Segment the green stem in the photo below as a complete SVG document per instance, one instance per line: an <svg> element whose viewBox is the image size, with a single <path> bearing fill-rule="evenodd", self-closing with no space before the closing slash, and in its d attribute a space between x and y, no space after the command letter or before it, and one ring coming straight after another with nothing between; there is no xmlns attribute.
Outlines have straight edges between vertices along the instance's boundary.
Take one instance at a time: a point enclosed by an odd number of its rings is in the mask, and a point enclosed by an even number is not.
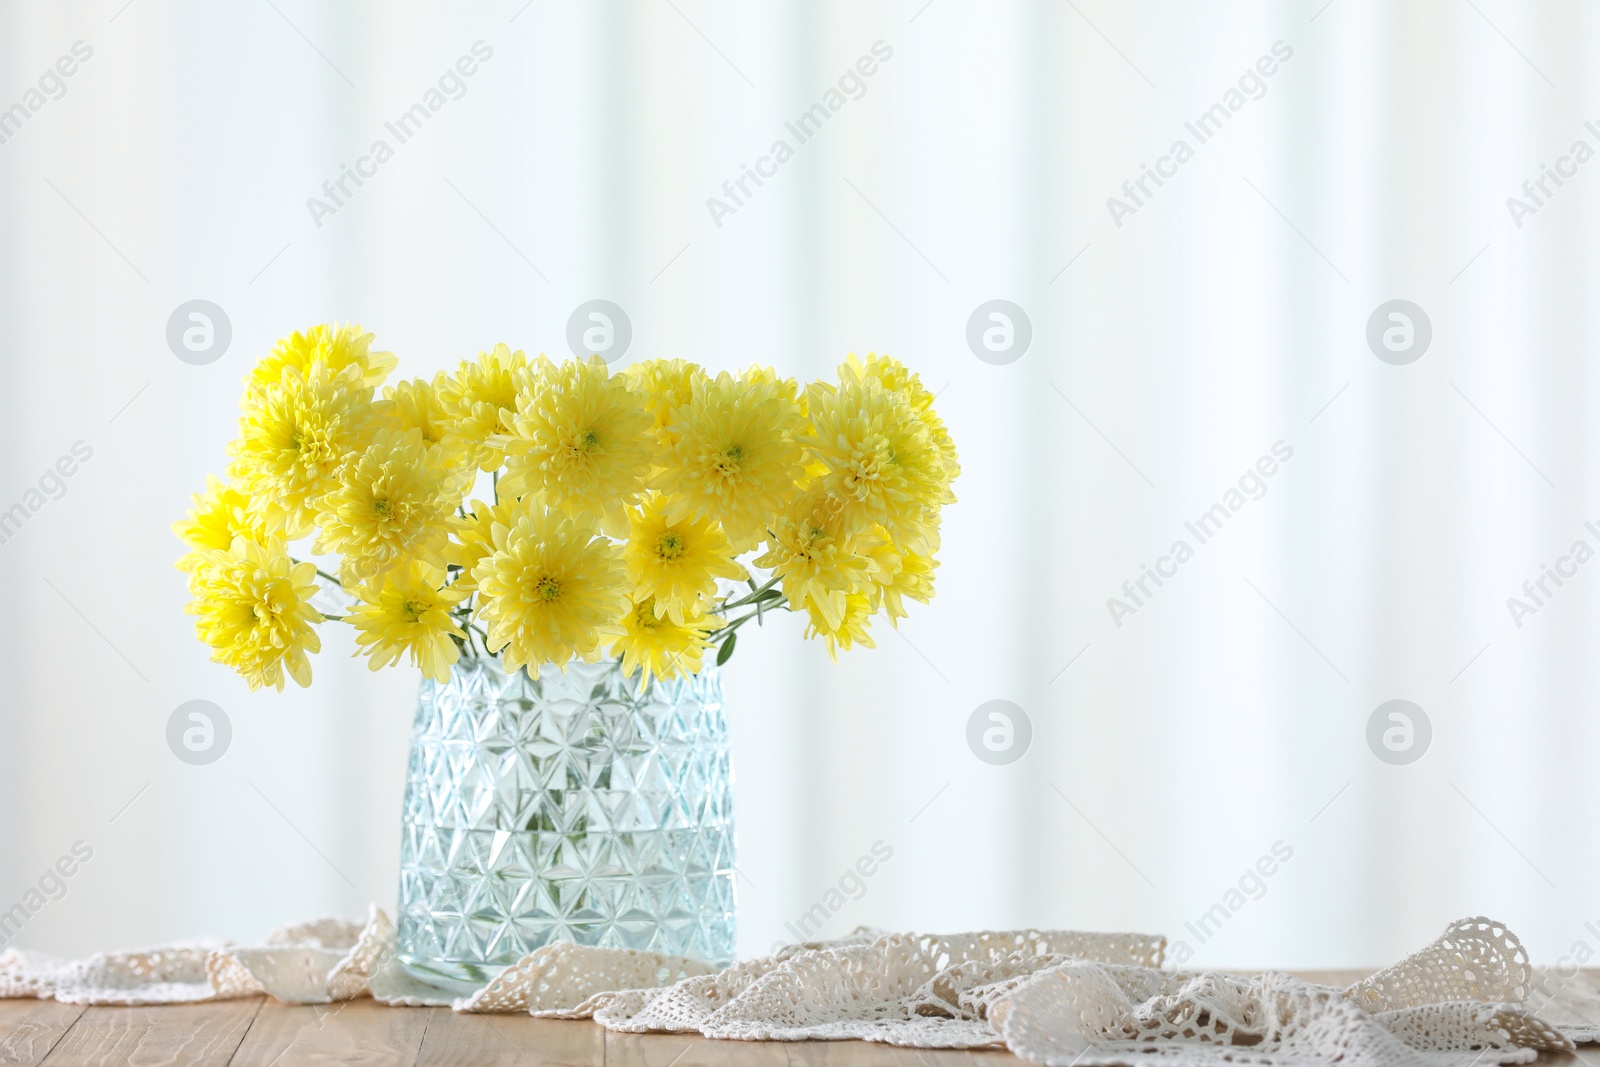
<svg viewBox="0 0 1600 1067"><path fill-rule="evenodd" d="M774 575L767 582L737 601L725 601L721 606L720 611L726 611L746 606L755 602L758 597L777 586L781 580L780 576Z"/></svg>
<svg viewBox="0 0 1600 1067"><path fill-rule="evenodd" d="M781 596L763 602L757 606L757 610L752 611L706 636L708 643L712 645L718 645L741 626L752 619L759 620L765 611L780 608L792 610L785 597Z"/></svg>
<svg viewBox="0 0 1600 1067"><path fill-rule="evenodd" d="M478 650L481 646L483 659L494 658L488 650L488 636L486 630L464 619L460 621L467 636L467 642L472 649L475 657L479 654ZM478 642L473 642L473 636L475 632L478 636Z"/></svg>

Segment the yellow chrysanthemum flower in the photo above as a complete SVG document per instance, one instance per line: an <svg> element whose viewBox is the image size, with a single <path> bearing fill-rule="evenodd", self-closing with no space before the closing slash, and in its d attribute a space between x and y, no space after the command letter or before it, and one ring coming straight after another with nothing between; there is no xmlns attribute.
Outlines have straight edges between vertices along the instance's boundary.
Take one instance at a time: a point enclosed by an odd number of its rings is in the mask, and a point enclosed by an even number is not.
<svg viewBox="0 0 1600 1067"><path fill-rule="evenodd" d="M453 586L441 588L443 572L415 561L394 568L361 589L361 602L344 618L357 630L356 643L368 654L370 669L378 670L408 655L425 676L439 682L447 682L461 650L453 639L466 637L450 614L467 594Z"/></svg>
<svg viewBox="0 0 1600 1067"><path fill-rule="evenodd" d="M268 685L282 691L285 671L302 687L310 685L311 673L307 653L320 651L320 640L313 626L324 619L309 603L318 590L314 563L293 563L279 540L262 544L240 537L226 550L207 550L202 561L191 573L190 586L194 599L185 610L197 616L196 633L212 650L212 660L230 667L246 680L252 690Z"/></svg>
<svg viewBox="0 0 1600 1067"><path fill-rule="evenodd" d="M519 378L521 406L512 421L516 435L505 440L506 472L500 482L500 491L518 497L532 494L546 504L568 513L593 512L601 516L602 528L621 537L626 531L625 509L638 502L656 445L650 433L651 419L637 394L597 356L556 364L542 356Z"/></svg>
<svg viewBox="0 0 1600 1067"><path fill-rule="evenodd" d="M924 387L919 376L899 361L889 357L870 353L864 363L851 353L839 370L841 381L875 382L884 389L904 395L919 419L928 427L929 433L943 460L946 492L940 503L952 503L955 499L948 486L960 473L957 451L948 430L933 407L935 396Z"/></svg>
<svg viewBox="0 0 1600 1067"><path fill-rule="evenodd" d="M926 424L916 416L905 394L886 390L874 382L844 381L837 388L815 382L807 391L813 433L806 439L810 456L827 470L818 483L830 496L842 501L850 517L883 526L895 542L916 551L927 551L934 516L947 495L949 482L943 460Z"/></svg>
<svg viewBox="0 0 1600 1067"><path fill-rule="evenodd" d="M420 435L415 429L403 434L386 428L378 432L373 442L340 471L337 485L323 498L315 520L319 528L315 552L339 552L342 556L340 579L348 588L380 574L405 557L441 567L446 563L441 552L449 535L451 514L461 496L460 480L430 462Z"/></svg>
<svg viewBox="0 0 1600 1067"><path fill-rule="evenodd" d="M477 581L472 573L478 562L493 550L492 530L495 523L510 527L518 502L508 499L494 505L477 500L471 502L466 516L451 518L454 538L444 546L443 554L447 564L461 569L451 587L469 593L477 589Z"/></svg>
<svg viewBox="0 0 1600 1067"><path fill-rule="evenodd" d="M502 654L507 672L523 667L536 679L543 664L563 665L575 655L592 662L600 657L602 640L618 633L616 621L627 607L625 576L619 550L598 532L593 516L582 514L569 517L537 504L521 508L511 526L493 525L493 551L473 568L481 600L477 614L488 625L489 651Z"/></svg>
<svg viewBox="0 0 1600 1067"><path fill-rule="evenodd" d="M316 508L322 496L336 484L338 472L351 456L367 447L375 427L371 401L373 389L362 382L359 368L353 365L337 373L319 361L305 374L292 365L285 368L281 380L246 398L239 437L229 445L232 478L276 527L279 523L291 540L310 532Z"/></svg>
<svg viewBox="0 0 1600 1067"><path fill-rule="evenodd" d="M724 619L714 615L692 615L680 621L665 616L653 600L648 598L629 607L622 620L620 634L611 640L611 652L622 656L622 672L627 675L643 670L643 681L647 682L653 677L664 680L700 672L702 665L702 654L708 646L706 636L723 626Z"/></svg>
<svg viewBox="0 0 1600 1067"><path fill-rule="evenodd" d="M721 525L734 549L741 551L754 546L764 536L768 519L786 510L797 489L803 454L798 438L804 424L793 381L778 380L771 372L754 367L737 379L726 372L695 386L691 402L679 408L669 431L677 435L650 484L666 492L670 497L669 517L676 520L685 516L708 517Z"/></svg>
<svg viewBox="0 0 1600 1067"><path fill-rule="evenodd" d="M295 332L277 342L272 352L255 365L246 382L251 392L259 392L282 381L285 369L293 367L303 376L308 376L314 363L320 363L336 374L351 366L359 368L358 375L364 385L376 387L398 363L394 353L370 351L373 334L366 333L357 325L316 325L303 333Z"/></svg>
<svg viewBox="0 0 1600 1067"><path fill-rule="evenodd" d="M444 376L440 374L431 382L421 379L400 382L384 388L383 399L374 402L374 413L383 424L401 432L416 430L427 448L431 460L443 466L465 465L467 457L454 452L444 443L449 429L449 421L438 392Z"/></svg>
<svg viewBox="0 0 1600 1067"><path fill-rule="evenodd" d="M875 647L869 631L870 618L873 610L870 599L865 593L851 593L845 599L844 611L836 622L829 619L813 605L808 607L809 622L805 635L807 639L822 636L832 660L837 661L839 651L849 651L856 645Z"/></svg>
<svg viewBox="0 0 1600 1067"><path fill-rule="evenodd" d="M251 498L233 485L208 474L204 493L191 495L192 505L185 519L173 524L172 529L191 550L178 561L178 568L191 571L204 560L206 552L230 549L236 537L242 536L258 542L265 541L277 531L269 530L265 518L254 510Z"/></svg>
<svg viewBox="0 0 1600 1067"><path fill-rule="evenodd" d="M852 526L845 508L823 495L813 491L772 521L766 553L754 560L754 565L769 570L780 579L785 598L795 610L806 610L825 621L830 631L839 629L847 613L847 597L869 580L872 561L856 552L857 529Z"/></svg>
<svg viewBox="0 0 1600 1067"><path fill-rule="evenodd" d="M890 540L880 526L875 531L862 551L873 563L872 578L874 608L879 601L891 625L897 626L898 619L909 615L902 602L905 596L924 604L930 602L934 594L934 570L940 565L932 556L900 551Z"/></svg>
<svg viewBox="0 0 1600 1067"><path fill-rule="evenodd" d="M652 428L661 449L669 447L677 437L671 429L677 409L691 400L696 385L703 385L708 379L701 366L679 359L651 359L632 364L625 371L628 382L638 392L653 420Z"/></svg>
<svg viewBox="0 0 1600 1067"><path fill-rule="evenodd" d="M896 626L908 604L932 598L941 512L960 469L956 449L920 377L887 355L848 356L835 385L816 383L805 391L765 366L713 376L680 359L646 360L614 375L598 356L558 363L498 345L432 380L401 381L373 395L397 362L357 326L329 324L285 337L250 374L225 478L211 478L175 531L189 549L177 565L187 573L198 630L213 653L257 686L310 681L308 652L317 650L314 565L293 563L285 543L315 531L315 550L341 556L341 581L358 601L347 616L373 669L410 659L431 678L444 680L481 622L490 648L510 671L612 654L647 680L699 671L710 637L729 624L713 614L719 584L748 578L737 556L754 548L771 584L731 604L757 612L784 606L807 615L807 637L823 637L831 654L873 642L867 626L880 611ZM497 473L495 502L454 513L482 472Z"/></svg>
<svg viewBox="0 0 1600 1067"><path fill-rule="evenodd" d="M736 561L725 534L713 521L685 516L674 523L666 518L667 503L661 496L653 494L629 514L630 532L623 553L629 582L634 586L634 601L654 600L656 614L669 616L676 625L685 625L685 619L703 611L715 595L717 578L742 582L748 574Z"/></svg>
<svg viewBox="0 0 1600 1067"><path fill-rule="evenodd" d="M436 388L438 399L445 412L446 435L443 442L453 453L466 457L465 461L483 471L497 470L504 457L495 437L512 432L511 420L518 407L518 373L529 365L523 351L512 351L506 344L497 344L491 352L480 353L476 361L462 361L456 373L439 378Z"/></svg>

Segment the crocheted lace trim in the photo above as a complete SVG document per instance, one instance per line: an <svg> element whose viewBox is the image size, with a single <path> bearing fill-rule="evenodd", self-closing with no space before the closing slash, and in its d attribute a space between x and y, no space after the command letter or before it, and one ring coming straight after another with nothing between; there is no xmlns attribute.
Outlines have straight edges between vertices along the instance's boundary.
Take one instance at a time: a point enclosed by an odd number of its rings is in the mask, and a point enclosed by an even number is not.
<svg viewBox="0 0 1600 1067"><path fill-rule="evenodd" d="M1424 949L1345 989L1320 986L1277 972L1250 976L1162 969L1165 941L1161 936L1027 930L938 936L860 931L842 940L801 944L715 972L696 961L639 951L555 944L539 949L469 998L456 1000L409 977L394 961L394 925L375 907L365 925L330 918L281 929L257 947L199 941L67 962L16 949L0 953L0 997L40 997L81 1004L187 1003L266 994L291 1002L322 1003L367 996L391 1005L449 1005L464 1012L527 1012L540 1017L589 1018L608 1029L631 1032L695 1032L711 1038L752 1040L860 1039L916 1048L1007 1048L1026 1060L1051 1067L1176 1064L1344 1067L1454 1067L1531 1062L1542 1050L1570 1050L1576 1042L1600 1041L1600 993L1583 974L1533 969L1519 940L1501 924L1480 917L1458 921Z"/></svg>

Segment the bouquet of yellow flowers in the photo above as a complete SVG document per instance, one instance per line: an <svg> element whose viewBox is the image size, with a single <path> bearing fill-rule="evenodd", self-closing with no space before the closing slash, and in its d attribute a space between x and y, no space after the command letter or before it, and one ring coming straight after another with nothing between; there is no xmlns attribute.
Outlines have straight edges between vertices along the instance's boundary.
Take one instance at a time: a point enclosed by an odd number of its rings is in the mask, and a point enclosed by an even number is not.
<svg viewBox="0 0 1600 1067"><path fill-rule="evenodd" d="M764 367L714 375L678 358L644 361L615 374L599 357L556 363L499 345L447 374L382 386L398 361L358 327L325 325L283 338L247 377L238 438L229 445L228 480L212 479L175 530L189 549L177 565L186 572L199 639L252 686L310 683L309 653L320 651L319 623L348 622L374 670L408 657L429 677L444 682L461 656L501 656L507 671L620 655L624 673L667 678L698 672L709 648L725 663L741 626L773 609L802 610L831 653L870 641L869 620L880 612L896 625L908 598L926 603L932 597L940 514L959 470L955 448L918 376L887 356L849 357L835 381L800 386ZM312 606L320 593L346 604L341 615Z"/></svg>

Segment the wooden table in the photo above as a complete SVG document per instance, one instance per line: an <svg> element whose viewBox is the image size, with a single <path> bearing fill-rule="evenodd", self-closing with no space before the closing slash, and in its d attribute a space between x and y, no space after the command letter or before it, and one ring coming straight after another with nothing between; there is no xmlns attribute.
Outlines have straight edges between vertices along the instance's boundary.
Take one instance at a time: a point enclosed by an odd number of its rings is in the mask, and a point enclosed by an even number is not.
<svg viewBox="0 0 1600 1067"><path fill-rule="evenodd" d="M365 999L332 1005L287 1005L264 997L188 1006L124 1008L71 1006L48 1001L0 1000L0 1064L76 1067L80 1065L291 1067L296 1064L447 1065L470 1067L878 1067L1022 1067L1024 1062L1008 1053L900 1049L855 1041L782 1043L712 1041L691 1035L617 1035L589 1022L542 1020L513 1015L459 1015L447 1009L388 1008ZM1543 1055L1539 1064L1600 1065L1600 1046L1585 1046L1575 1057ZM1346 985L1367 972L1298 972L1312 981Z"/></svg>

